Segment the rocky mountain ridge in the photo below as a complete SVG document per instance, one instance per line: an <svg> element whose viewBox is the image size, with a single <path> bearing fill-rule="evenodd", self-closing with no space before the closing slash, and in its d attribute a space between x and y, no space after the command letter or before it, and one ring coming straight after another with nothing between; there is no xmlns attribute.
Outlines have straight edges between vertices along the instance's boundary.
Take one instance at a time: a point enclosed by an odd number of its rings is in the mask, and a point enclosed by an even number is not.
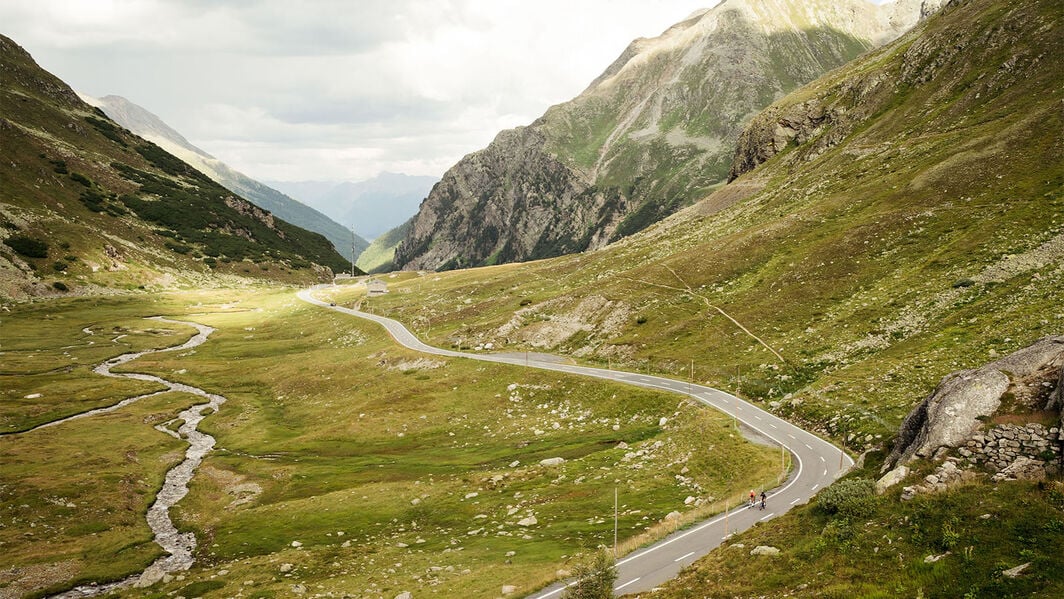
<svg viewBox="0 0 1064 599"><path fill-rule="evenodd" d="M633 233L706 195L728 178L737 136L748 118L787 92L910 28L931 5L909 0L878 7L862 0L803 2L791 0L729 0L708 11L698 12L656 38L635 40L578 98L553 107L531 125L501 132L489 146L460 160L428 197L396 253L396 265L406 269L443 269L535 259L592 249Z"/></svg>

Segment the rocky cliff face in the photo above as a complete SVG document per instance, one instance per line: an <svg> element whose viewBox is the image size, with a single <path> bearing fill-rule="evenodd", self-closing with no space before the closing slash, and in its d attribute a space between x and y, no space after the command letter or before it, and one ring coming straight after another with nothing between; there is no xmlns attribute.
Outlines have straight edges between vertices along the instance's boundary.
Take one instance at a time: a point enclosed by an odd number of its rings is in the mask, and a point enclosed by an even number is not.
<svg viewBox="0 0 1064 599"><path fill-rule="evenodd" d="M983 39L968 35L962 26L925 36L913 31L909 43L867 61L869 67L864 74L856 75L852 72L825 77L806 94L788 97L769 107L751 121L739 137L729 180L733 180L789 148L797 148L795 159L811 161L837 145L875 115L898 103L899 97L933 82L937 92L922 108L937 121L963 116L957 111L934 110L933 102L952 101L960 95L964 105L988 103L1039 67L1046 57L1038 54L1039 43L1019 33L1033 28L1029 12L1016 10L1005 16L1008 26L979 32ZM925 18L937 12L951 12L965 0L921 2L920 14ZM983 67L999 58L1003 60L993 74L970 81L970 74L984 72ZM972 22L965 25L978 28L980 24ZM1035 31L1040 38L1047 30ZM900 51L900 60L893 59Z"/></svg>
<svg viewBox="0 0 1064 599"><path fill-rule="evenodd" d="M532 125L502 133L490 146L461 160L426 199L409 233L396 252L396 264L407 269L436 269L524 260L592 249L637 231L704 196L727 179L735 148L734 140L750 116L779 97L911 27L920 16L921 3L907 0L879 8L865 1L727 0L711 10L699 12L653 39L637 39L576 99L552 108Z"/></svg>

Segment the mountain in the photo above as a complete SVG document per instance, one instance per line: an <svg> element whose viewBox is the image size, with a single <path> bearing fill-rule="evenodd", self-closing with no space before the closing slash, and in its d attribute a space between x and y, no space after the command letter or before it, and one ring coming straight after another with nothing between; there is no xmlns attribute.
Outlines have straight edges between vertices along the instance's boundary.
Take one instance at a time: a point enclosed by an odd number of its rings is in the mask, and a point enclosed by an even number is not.
<svg viewBox="0 0 1064 599"><path fill-rule="evenodd" d="M905 31L920 18L921 3L905 0L881 7L863 1L727 0L711 10L698 12L654 39L637 39L582 93L571 101L553 107L531 125L501 132L487 148L467 156L448 171L423 204L408 235L396 252L396 264L406 269L440 269L518 261L594 249L632 233L705 196L727 180L737 134L752 115L782 95Z"/></svg>
<svg viewBox="0 0 1064 599"><path fill-rule="evenodd" d="M349 264L324 237L290 224L227 190L156 145L129 132L86 103L65 83L39 67L28 53L7 37L0 36L0 72L2 76L0 126L0 190L0 295L13 298L71 292L98 287L118 288L167 286L175 283L206 284L224 274L303 283L331 278L332 270L347 270Z"/></svg>
<svg viewBox="0 0 1064 599"><path fill-rule="evenodd" d="M324 235L340 253L350 257L353 241L356 257L369 243L356 235L353 240L351 231L320 212L286 195L231 168L221 161L195 146L151 112L120 96L111 95L100 98L91 98L83 95L82 99L104 111L110 118L135 134L153 143L189 164L224 187L292 224Z"/></svg>
<svg viewBox="0 0 1064 599"><path fill-rule="evenodd" d="M373 239L403 224L417 213L421 201L426 197L438 178L425 176L415 176L385 172L365 181L335 183L314 181L294 182L270 182L270 184L328 215L336 221L353 227L358 234L368 239Z"/></svg>

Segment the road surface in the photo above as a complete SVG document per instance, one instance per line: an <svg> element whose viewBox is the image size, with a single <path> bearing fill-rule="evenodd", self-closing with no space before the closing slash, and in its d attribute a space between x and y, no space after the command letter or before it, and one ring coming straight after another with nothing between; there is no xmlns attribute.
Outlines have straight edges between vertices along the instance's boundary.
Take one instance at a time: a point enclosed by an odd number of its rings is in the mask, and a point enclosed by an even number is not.
<svg viewBox="0 0 1064 599"><path fill-rule="evenodd" d="M313 298L313 289L306 289L297 294L304 301L381 324L398 343L410 349L438 356L464 358L543 369L603 379L685 395L733 417L747 429L743 434L758 442L769 441L791 453L794 466L787 480L768 495L767 509L763 510L741 506L671 535L656 544L640 549L617 561L618 577L614 592L621 594L646 592L676 576L679 571L721 544L727 536L747 529L760 521L767 521L808 500L820 489L831 484L854 464L853 460L833 444L733 395L710 387L656 376L531 359L513 355L472 354L437 348L423 343L399 322L388 318L330 304ZM565 583L558 583L531 595L529 599L557 598L565 588Z"/></svg>

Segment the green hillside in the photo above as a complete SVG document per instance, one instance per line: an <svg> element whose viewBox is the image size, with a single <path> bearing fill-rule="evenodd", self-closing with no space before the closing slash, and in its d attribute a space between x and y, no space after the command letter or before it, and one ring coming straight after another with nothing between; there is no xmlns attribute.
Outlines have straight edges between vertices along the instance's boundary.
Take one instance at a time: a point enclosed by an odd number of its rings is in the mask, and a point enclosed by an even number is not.
<svg viewBox="0 0 1064 599"><path fill-rule="evenodd" d="M39 68L24 50L4 36L0 41L0 72L3 76L2 107L3 160L0 164L0 238L0 296L15 297L84 291L98 286L119 288L183 283L200 284L219 274L281 281L308 282L330 278L330 270L350 267L325 238L290 225L233 194L157 146L135 136L83 102L66 84Z"/></svg>
<svg viewBox="0 0 1064 599"><path fill-rule="evenodd" d="M376 238L359 256L355 263L357 267L367 272L386 272L394 268L394 256L397 245L403 240L412 223L408 221Z"/></svg>

